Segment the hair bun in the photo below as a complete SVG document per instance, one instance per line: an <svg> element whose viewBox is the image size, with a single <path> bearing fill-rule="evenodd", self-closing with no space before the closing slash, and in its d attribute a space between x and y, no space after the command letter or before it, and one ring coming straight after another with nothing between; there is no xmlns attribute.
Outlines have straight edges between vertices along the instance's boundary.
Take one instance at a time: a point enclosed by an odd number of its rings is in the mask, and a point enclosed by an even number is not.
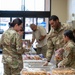
<svg viewBox="0 0 75 75"><path fill-rule="evenodd" d="M13 27L13 23L11 22L9 22L9 26L12 27Z"/></svg>

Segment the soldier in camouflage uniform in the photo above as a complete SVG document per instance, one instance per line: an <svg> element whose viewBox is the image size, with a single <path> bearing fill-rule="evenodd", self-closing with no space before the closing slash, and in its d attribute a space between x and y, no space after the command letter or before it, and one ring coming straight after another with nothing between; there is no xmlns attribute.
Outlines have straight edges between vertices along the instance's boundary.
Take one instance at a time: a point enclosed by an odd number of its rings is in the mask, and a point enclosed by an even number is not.
<svg viewBox="0 0 75 75"><path fill-rule="evenodd" d="M75 38L72 31L70 30L66 30L64 33L64 38L65 44L63 48L64 50L63 56L63 60L58 63L58 67L70 67L75 68Z"/></svg>
<svg viewBox="0 0 75 75"><path fill-rule="evenodd" d="M48 33L48 38L47 42L48 48L46 56L47 60L44 64L44 65L48 65L48 61L49 63L51 59L52 57L52 56L56 50L62 47L63 47L64 43L63 37L63 33L65 30L70 28L71 29L73 28L69 25L65 23L63 24L62 25L59 21L59 19L56 15L52 15L50 18L50 22L51 28L49 35ZM56 62L56 67L57 65L60 60L56 60L55 58Z"/></svg>
<svg viewBox="0 0 75 75"><path fill-rule="evenodd" d="M9 23L10 26L11 24L11 28L10 28L4 32L1 38L1 45L3 52L2 61L4 65L4 75L20 75L20 71L22 70L23 66L22 55L24 52L24 51L22 47L22 40L21 36L17 33L20 29L21 31L21 29L23 26L22 21L19 19L14 19L12 23Z"/></svg>

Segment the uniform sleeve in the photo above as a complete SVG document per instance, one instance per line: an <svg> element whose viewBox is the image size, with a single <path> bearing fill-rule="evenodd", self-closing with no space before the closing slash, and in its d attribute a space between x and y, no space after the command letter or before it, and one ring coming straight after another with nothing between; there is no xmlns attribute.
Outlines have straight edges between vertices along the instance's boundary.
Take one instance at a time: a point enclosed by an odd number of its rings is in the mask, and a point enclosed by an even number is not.
<svg viewBox="0 0 75 75"><path fill-rule="evenodd" d="M50 38L48 38L47 43L48 48L46 56L48 62L49 61L50 61L53 53L54 51L54 46Z"/></svg>
<svg viewBox="0 0 75 75"><path fill-rule="evenodd" d="M2 50L2 48L1 37L0 40L0 47Z"/></svg>
<svg viewBox="0 0 75 75"><path fill-rule="evenodd" d="M3 37L4 35L3 33L0 39L0 47L3 51L3 45L2 47L3 42L3 38L4 40L6 39Z"/></svg>
<svg viewBox="0 0 75 75"><path fill-rule="evenodd" d="M16 34L16 49L18 54L23 54L24 52L24 50L22 46L22 37L21 39L20 35Z"/></svg>
<svg viewBox="0 0 75 75"><path fill-rule="evenodd" d="M57 65L60 67L66 66L71 63L72 55L72 48L71 47L67 47L65 51L65 58L63 58L63 60Z"/></svg>
<svg viewBox="0 0 75 75"><path fill-rule="evenodd" d="M73 31L74 29L74 27L72 25L68 25L68 28Z"/></svg>
<svg viewBox="0 0 75 75"><path fill-rule="evenodd" d="M74 29L73 25L71 25L64 23L64 24L66 28L66 30L69 29L73 31Z"/></svg>

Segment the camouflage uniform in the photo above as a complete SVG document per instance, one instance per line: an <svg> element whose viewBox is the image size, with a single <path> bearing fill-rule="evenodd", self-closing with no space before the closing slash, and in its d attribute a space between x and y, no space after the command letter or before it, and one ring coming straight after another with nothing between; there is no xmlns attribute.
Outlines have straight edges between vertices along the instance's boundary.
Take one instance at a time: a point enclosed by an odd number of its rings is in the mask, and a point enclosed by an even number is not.
<svg viewBox="0 0 75 75"><path fill-rule="evenodd" d="M65 67L63 66L68 67L70 67L75 68L75 43L74 42L70 40L71 41L69 41L65 44L63 48L64 48L63 59L58 65L60 67Z"/></svg>
<svg viewBox="0 0 75 75"><path fill-rule="evenodd" d="M53 53L54 53L54 51L58 49L63 47L64 43L63 36L63 32L67 29L72 29L70 30L74 29L69 25L64 23L65 24L61 24L60 28L58 30L54 30L52 27L49 34L48 33L48 38L47 42L48 48L46 56L47 60L50 61ZM57 59L56 61L56 65L57 65L60 60L58 61Z"/></svg>
<svg viewBox="0 0 75 75"><path fill-rule="evenodd" d="M1 38L1 43L3 51L3 54L2 61L4 65L4 75L20 75L20 72L23 67L22 56L22 55L24 52L24 50L22 48L22 41L20 35L14 30L12 29L14 28L10 28L5 32L4 32Z"/></svg>

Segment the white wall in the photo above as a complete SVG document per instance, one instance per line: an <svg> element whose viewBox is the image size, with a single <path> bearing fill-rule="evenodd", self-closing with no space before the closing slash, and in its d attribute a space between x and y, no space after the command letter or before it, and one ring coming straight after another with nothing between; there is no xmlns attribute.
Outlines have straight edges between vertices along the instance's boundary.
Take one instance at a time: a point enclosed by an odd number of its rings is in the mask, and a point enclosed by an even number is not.
<svg viewBox="0 0 75 75"><path fill-rule="evenodd" d="M75 0L68 0L68 20L72 20L75 19ZM74 18L73 19L72 14L74 14Z"/></svg>
<svg viewBox="0 0 75 75"><path fill-rule="evenodd" d="M67 5L68 7L68 2L67 1L69 0L51 0L51 15L57 15L59 18L61 22L66 22L68 18L68 12Z"/></svg>

